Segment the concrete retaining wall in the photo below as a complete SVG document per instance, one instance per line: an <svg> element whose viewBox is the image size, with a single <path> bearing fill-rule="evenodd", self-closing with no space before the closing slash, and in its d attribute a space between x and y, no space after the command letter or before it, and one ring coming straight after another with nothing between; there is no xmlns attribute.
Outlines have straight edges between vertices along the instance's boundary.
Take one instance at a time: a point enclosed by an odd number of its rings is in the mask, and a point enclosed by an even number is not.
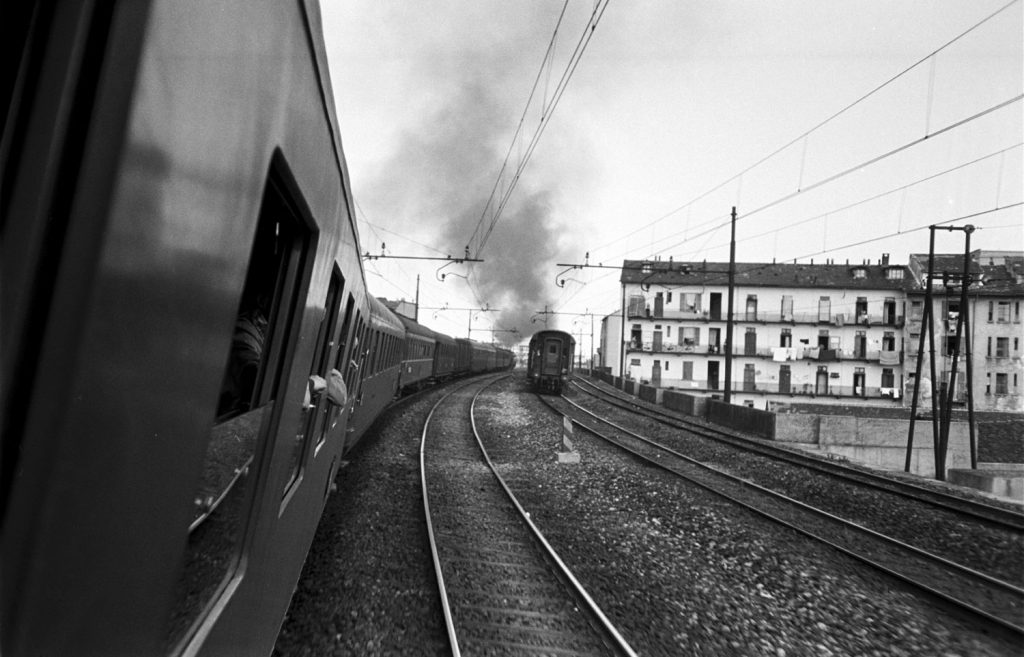
<svg viewBox="0 0 1024 657"><path fill-rule="evenodd" d="M775 414L768 411L730 404L722 401L708 400L706 412L706 417L709 421L768 439L773 439L775 435Z"/></svg>
<svg viewBox="0 0 1024 657"><path fill-rule="evenodd" d="M670 390L664 390L662 397L662 403L666 408L694 416L705 417L707 398Z"/></svg>
<svg viewBox="0 0 1024 657"><path fill-rule="evenodd" d="M661 404L663 399L664 390L653 386L643 385L639 385L639 398L650 403Z"/></svg>
<svg viewBox="0 0 1024 657"><path fill-rule="evenodd" d="M785 414L776 416L775 429L775 441L817 445L823 451L874 467L891 470L903 470L905 463L907 435L910 421L905 420L840 416L819 416ZM910 472L923 476L934 477L935 470L932 427L930 423L917 422L915 429ZM946 469L970 467L969 438L967 423L954 423L950 424L950 433L946 464Z"/></svg>
<svg viewBox="0 0 1024 657"><path fill-rule="evenodd" d="M818 445L819 416L800 414L777 414L775 418L775 441Z"/></svg>

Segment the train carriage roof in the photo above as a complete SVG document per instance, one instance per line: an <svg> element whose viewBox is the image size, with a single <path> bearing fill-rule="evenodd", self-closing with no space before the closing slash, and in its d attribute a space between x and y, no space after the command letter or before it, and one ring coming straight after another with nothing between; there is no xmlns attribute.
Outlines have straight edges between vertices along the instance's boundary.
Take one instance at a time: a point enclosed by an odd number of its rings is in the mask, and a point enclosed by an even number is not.
<svg viewBox="0 0 1024 657"><path fill-rule="evenodd" d="M367 296L370 307L370 322L373 327L380 330L385 330L397 334L404 334L405 328L397 315L395 314L380 301L372 296Z"/></svg>

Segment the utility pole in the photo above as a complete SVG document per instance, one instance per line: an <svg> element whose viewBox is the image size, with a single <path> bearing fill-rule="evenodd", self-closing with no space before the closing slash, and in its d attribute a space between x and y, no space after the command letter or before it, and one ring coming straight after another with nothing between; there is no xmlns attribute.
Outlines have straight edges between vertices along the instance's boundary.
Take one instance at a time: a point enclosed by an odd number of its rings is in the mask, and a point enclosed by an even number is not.
<svg viewBox="0 0 1024 657"><path fill-rule="evenodd" d="M928 332L930 349L929 353L932 382L932 413L933 439L936 479L942 481L946 480L946 461L953 404L956 390L956 380L962 342L964 342L967 404L970 441L969 445L971 466L976 469L976 451L973 400L973 375L970 325L968 303L968 290L971 282L970 265L970 236L976 228L969 224L963 227L947 227L931 226L928 273L925 278L925 303L915 376L915 388L913 393L905 465L905 472L910 470L914 432L922 367L921 355L924 343L924 330ZM936 363L934 342L933 279L939 278L934 269L934 235L936 230L959 231L965 232L965 247L961 273L943 271L941 276L946 292L946 313L943 319L944 333L948 341L949 300L956 281L960 284L959 307L956 318L954 343L949 354L952 359L948 381L942 381L937 392L936 379ZM944 340L943 348L948 349L948 342Z"/></svg>
<svg viewBox="0 0 1024 657"><path fill-rule="evenodd" d="M731 403L732 371L732 350L734 327L733 309L734 301L735 274L736 222L737 216L736 207L733 205L731 213L731 226L730 257L728 275L727 314L727 320L725 350L725 377L724 400L726 404Z"/></svg>
<svg viewBox="0 0 1024 657"><path fill-rule="evenodd" d="M418 322L418 318L420 301L420 275L417 275L416 280L416 308L414 312L414 321Z"/></svg>

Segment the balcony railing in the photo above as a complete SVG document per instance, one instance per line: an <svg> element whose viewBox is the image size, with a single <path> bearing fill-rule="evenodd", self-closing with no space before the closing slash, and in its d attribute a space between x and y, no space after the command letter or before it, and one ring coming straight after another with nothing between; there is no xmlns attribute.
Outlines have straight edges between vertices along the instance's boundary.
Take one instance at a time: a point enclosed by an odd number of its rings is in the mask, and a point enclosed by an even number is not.
<svg viewBox="0 0 1024 657"><path fill-rule="evenodd" d="M898 328L904 326L904 316L898 315L888 319L880 314L855 316L844 313L830 314L824 318L816 312L800 313L790 313L759 311L755 313L748 313L740 309L734 312L734 321L739 322L828 325L839 326L889 326ZM707 311L683 311L666 308L660 315L653 312L639 312L634 308L627 311L628 319L651 319L701 321L724 321L728 320L724 311L715 315Z"/></svg>
<svg viewBox="0 0 1024 657"><path fill-rule="evenodd" d="M892 399L900 399L898 389L873 386L829 385L827 390L819 390L814 383L791 384L784 390L779 382L755 382L752 387L742 381L734 381L732 387L733 395L740 395L747 393L798 396L821 396L854 398L867 400ZM719 381L716 388L708 388L708 380L682 380L663 376L658 387L666 389L670 388L684 392L695 392L718 393L724 391L724 382Z"/></svg>
<svg viewBox="0 0 1024 657"><path fill-rule="evenodd" d="M883 350L829 349L817 347L767 347L759 346L749 351L745 345L737 345L732 351L732 355L738 357L751 357L768 358L782 362L786 361L807 360L823 362L834 362L844 360L857 360L869 362L877 362L883 365L898 365L904 362L904 352L894 350ZM655 350L653 341L640 343L632 342L627 347L627 352L709 355L724 355L725 351L721 346L704 344L690 345L680 345L668 342L662 342L659 348Z"/></svg>

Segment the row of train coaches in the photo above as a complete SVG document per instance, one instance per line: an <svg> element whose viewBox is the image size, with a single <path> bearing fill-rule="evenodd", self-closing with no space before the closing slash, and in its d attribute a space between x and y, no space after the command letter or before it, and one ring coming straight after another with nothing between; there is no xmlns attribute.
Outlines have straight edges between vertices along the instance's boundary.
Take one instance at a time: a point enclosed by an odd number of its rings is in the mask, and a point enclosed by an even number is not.
<svg viewBox="0 0 1024 657"><path fill-rule="evenodd" d="M330 85L319 5L312 0L134 1L38 4L8 17L11 83L2 140L2 313L0 497L0 655L28 655L270 655L343 455L401 390L445 378L513 366L511 352L444 336L394 314L367 291L334 98L357 100Z"/></svg>

